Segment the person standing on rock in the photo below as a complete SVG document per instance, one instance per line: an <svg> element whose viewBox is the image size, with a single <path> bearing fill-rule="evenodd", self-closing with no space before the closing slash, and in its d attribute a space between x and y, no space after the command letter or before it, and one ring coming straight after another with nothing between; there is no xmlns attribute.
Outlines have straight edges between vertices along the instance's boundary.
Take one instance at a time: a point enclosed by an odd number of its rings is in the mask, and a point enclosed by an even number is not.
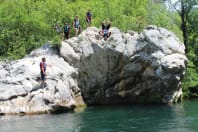
<svg viewBox="0 0 198 132"><path fill-rule="evenodd" d="M66 22L63 28L64 31L63 36L63 40L64 38L69 39L70 35L70 25Z"/></svg>
<svg viewBox="0 0 198 132"><path fill-rule="evenodd" d="M81 32L80 21L77 15L76 16L74 19L73 23L73 27L75 31L75 36L77 36L79 31L80 32Z"/></svg>
<svg viewBox="0 0 198 132"><path fill-rule="evenodd" d="M91 10L88 10L87 14L86 12L86 18L87 26L90 26L91 25L92 15Z"/></svg>
<svg viewBox="0 0 198 132"><path fill-rule="evenodd" d="M106 20L101 23L102 29L99 33L102 37L103 35L103 37L105 41L110 37L111 33L110 31L109 33L109 28L110 28L112 23L110 21Z"/></svg>
<svg viewBox="0 0 198 132"><path fill-rule="evenodd" d="M46 79L46 70L47 64L46 63L46 59L47 58L43 57L41 62L40 63L40 69L41 79L42 83L41 81L41 86L42 88L46 86L47 85L45 81Z"/></svg>

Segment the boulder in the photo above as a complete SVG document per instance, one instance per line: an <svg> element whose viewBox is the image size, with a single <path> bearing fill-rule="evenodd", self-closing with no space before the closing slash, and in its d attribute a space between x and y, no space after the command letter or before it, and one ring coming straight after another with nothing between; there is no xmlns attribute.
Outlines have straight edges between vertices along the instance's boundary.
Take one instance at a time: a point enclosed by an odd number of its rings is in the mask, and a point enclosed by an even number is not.
<svg viewBox="0 0 198 132"><path fill-rule="evenodd" d="M63 42L61 49L66 45L73 49L75 56L81 57L79 58L74 67L78 68L78 85L81 90L84 99L87 104L106 104L129 103L170 103L176 101L181 98L182 93L181 82L185 73L186 63L187 59L184 52L185 48L184 46L174 34L166 29L150 25L140 34L130 31L126 33L123 33L118 29L114 27L110 29L112 33L110 37L107 41L104 41L102 37L98 35L99 29L92 27L88 28L78 37L72 38ZM62 56L66 58L70 56ZM66 49L64 49L65 53Z"/></svg>
<svg viewBox="0 0 198 132"><path fill-rule="evenodd" d="M76 82L76 78L78 75L77 69L69 65L63 58L59 56L57 51L48 45L45 45L40 48L33 51L28 56L23 59L14 61L10 63L4 64L0 67L0 114L30 114L51 113L55 113L61 111L66 111L71 110L75 107L80 105L84 105L84 100L79 100L79 96L81 96L81 93ZM46 57L47 65L48 63L47 70L47 77L46 81L47 85L46 87L41 87L39 63L41 62L41 57ZM78 98L78 100L74 99Z"/></svg>
<svg viewBox="0 0 198 132"><path fill-rule="evenodd" d="M0 62L0 114L30 114L49 113L64 112L86 104L90 105L103 104L134 103L171 103L180 99L182 94L181 82L185 74L186 64L187 59L184 52L185 47L173 33L165 29L150 25L139 34L133 31L129 31L125 33L114 27L110 29L112 33L106 42L98 33L99 29L95 27L89 27L78 36L61 42L60 53L47 44L33 51L23 59L10 62ZM45 55L47 62L47 78L46 80L47 86L41 88L39 63Z"/></svg>

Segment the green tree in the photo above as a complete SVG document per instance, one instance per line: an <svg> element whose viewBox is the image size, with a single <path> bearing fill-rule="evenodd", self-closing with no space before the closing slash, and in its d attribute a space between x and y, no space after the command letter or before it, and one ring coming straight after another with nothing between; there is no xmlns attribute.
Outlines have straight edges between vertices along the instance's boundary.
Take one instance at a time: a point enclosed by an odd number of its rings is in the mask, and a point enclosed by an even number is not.
<svg viewBox="0 0 198 132"><path fill-rule="evenodd" d="M108 0L43 0L2 0L0 6L0 17L1 15L0 24L0 56L2 56L14 59L20 58L34 49L42 45L44 42L49 41L56 44L60 43L60 34L55 33L54 27L57 22L60 22L62 27L66 21L71 24L73 20L75 15L79 15L82 28L84 29L86 28L85 15L87 10L91 9L93 16L92 26L100 27L101 22L105 19L109 19L113 24L111 25L117 27L123 31L132 30L140 32L147 24L152 24L174 30L178 35L179 32L174 24L170 23L171 17L165 6L161 2L157 2L157 3L153 0L111 0L111 2ZM71 37L74 33L72 29Z"/></svg>
<svg viewBox="0 0 198 132"><path fill-rule="evenodd" d="M196 7L198 4L198 0L179 0L172 2L172 0L165 0L169 2L170 7L176 10L179 15L181 19L181 22L180 27L182 31L183 35L183 41L186 48L185 51L187 55L188 51L188 38L189 40L188 34L189 30L189 26L188 21L189 23L189 17L190 19L189 14L191 13L192 9Z"/></svg>

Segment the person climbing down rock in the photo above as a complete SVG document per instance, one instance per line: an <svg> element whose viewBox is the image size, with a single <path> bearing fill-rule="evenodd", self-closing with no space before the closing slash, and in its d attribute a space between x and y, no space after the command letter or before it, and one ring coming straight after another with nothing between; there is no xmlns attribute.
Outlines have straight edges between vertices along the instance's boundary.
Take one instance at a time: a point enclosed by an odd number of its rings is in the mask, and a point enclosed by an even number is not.
<svg viewBox="0 0 198 132"><path fill-rule="evenodd" d="M69 24L66 22L63 28L63 32L64 30L63 35L63 41L65 37L66 40L67 39L71 38L70 37L70 29L71 29Z"/></svg>
<svg viewBox="0 0 198 132"><path fill-rule="evenodd" d="M73 23L73 27L75 30L75 36L77 36L79 31L80 32L81 32L80 21L77 15L76 16L74 19Z"/></svg>
<svg viewBox="0 0 198 132"><path fill-rule="evenodd" d="M103 30L99 31L99 33L102 37L103 35L103 37L105 41L110 37L111 33L110 31L109 33L109 28L110 28L112 23L110 21L106 20L101 23L102 29Z"/></svg>
<svg viewBox="0 0 198 132"><path fill-rule="evenodd" d="M87 26L90 26L91 25L92 15L91 10L88 10L87 14L86 12L86 20Z"/></svg>
<svg viewBox="0 0 198 132"><path fill-rule="evenodd" d="M41 83L40 87L43 88L47 86L46 81L45 83L46 77L46 70L47 64L46 63L46 59L47 58L43 57L41 62L40 63L40 71L41 79Z"/></svg>

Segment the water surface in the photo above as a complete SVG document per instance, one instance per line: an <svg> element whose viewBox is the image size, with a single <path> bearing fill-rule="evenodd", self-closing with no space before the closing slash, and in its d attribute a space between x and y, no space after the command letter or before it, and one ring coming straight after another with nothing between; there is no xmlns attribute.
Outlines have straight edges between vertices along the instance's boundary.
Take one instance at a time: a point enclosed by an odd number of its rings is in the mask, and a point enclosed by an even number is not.
<svg viewBox="0 0 198 132"><path fill-rule="evenodd" d="M49 115L27 116L0 116L0 132L62 132L198 132L198 101L186 101L180 104L170 105L146 105L112 106L88 107L85 111L77 113L69 113L54 115Z"/></svg>

